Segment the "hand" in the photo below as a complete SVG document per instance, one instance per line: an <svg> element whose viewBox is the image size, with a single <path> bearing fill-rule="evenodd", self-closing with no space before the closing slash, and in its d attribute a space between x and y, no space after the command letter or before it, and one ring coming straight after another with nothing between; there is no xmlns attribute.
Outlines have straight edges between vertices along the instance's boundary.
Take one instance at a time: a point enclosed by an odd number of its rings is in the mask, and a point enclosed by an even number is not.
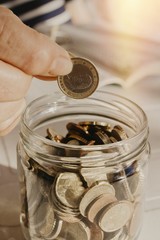
<svg viewBox="0 0 160 240"><path fill-rule="evenodd" d="M24 97L26 94L31 82L32 76L35 76L41 79L52 80L56 79L56 75L64 75L69 73L72 68L72 64L69 56L67 52L46 36L37 32L23 24L11 11L5 8L0 6L0 137L6 134L12 130L20 119L20 116L25 106L25 102Z"/></svg>

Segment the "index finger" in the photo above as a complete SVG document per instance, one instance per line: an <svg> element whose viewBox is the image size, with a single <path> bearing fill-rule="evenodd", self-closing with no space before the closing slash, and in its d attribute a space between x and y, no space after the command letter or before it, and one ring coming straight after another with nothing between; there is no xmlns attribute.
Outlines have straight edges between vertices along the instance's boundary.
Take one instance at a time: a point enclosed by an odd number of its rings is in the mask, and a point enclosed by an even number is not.
<svg viewBox="0 0 160 240"><path fill-rule="evenodd" d="M50 39L46 36L34 30L22 23L20 19L14 15L11 11L3 7L0 7L0 59L20 69L29 75L38 76L50 76L65 75L69 73L72 69L72 63L70 59L69 54L65 50Z"/></svg>

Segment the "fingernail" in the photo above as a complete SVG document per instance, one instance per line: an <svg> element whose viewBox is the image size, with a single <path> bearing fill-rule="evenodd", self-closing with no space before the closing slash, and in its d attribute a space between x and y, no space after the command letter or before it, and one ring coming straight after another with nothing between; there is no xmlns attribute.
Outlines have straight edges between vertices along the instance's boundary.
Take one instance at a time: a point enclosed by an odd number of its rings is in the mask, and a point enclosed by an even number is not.
<svg viewBox="0 0 160 240"><path fill-rule="evenodd" d="M49 75L57 76L58 75L65 75L69 74L72 70L73 65L71 60L64 57L58 57L60 58L55 59L51 66L49 73Z"/></svg>

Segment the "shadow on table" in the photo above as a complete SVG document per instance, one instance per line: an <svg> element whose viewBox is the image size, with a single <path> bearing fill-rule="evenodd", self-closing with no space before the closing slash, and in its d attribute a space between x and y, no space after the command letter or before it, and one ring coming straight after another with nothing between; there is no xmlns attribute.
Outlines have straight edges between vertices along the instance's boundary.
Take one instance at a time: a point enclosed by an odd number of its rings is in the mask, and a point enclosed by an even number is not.
<svg viewBox="0 0 160 240"><path fill-rule="evenodd" d="M0 165L0 240L24 240L21 229L20 224L19 218L20 210L19 188L18 182L17 171L14 169Z"/></svg>

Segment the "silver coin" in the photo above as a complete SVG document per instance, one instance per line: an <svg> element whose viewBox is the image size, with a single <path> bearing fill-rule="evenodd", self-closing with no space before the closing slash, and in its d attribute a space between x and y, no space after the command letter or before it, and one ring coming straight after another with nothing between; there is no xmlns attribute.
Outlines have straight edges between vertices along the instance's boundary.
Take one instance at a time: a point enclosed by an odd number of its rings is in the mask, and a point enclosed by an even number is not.
<svg viewBox="0 0 160 240"><path fill-rule="evenodd" d="M132 215L133 211L133 204L128 201L118 201L108 205L108 206L104 208L99 217L98 222L99 225L102 230L106 232L113 232L121 228L128 222Z"/></svg>
<svg viewBox="0 0 160 240"><path fill-rule="evenodd" d="M103 240L104 238L104 232L95 224L89 224L91 233L91 238L89 239L94 240Z"/></svg>
<svg viewBox="0 0 160 240"><path fill-rule="evenodd" d="M89 205L86 210L88 219L92 222L95 222L95 219L98 214L100 211L102 209L109 204L113 202L117 201L117 200L114 195L110 194L103 194L101 195L92 201Z"/></svg>
<svg viewBox="0 0 160 240"><path fill-rule="evenodd" d="M29 218L33 216L35 213L43 198L39 188L39 179L37 175L33 172L29 171L27 171L26 180L26 191L27 195L28 209L28 214Z"/></svg>
<svg viewBox="0 0 160 240"><path fill-rule="evenodd" d="M139 171L128 177L127 178L128 184L133 195L136 197L139 195L141 195L143 193L144 185L144 179L145 181L144 174L141 172L143 171Z"/></svg>
<svg viewBox="0 0 160 240"><path fill-rule="evenodd" d="M143 215L143 205L140 201L140 203L137 203L135 206L132 218L129 225L129 235L131 238L135 236L136 236L140 229L142 225Z"/></svg>
<svg viewBox="0 0 160 240"><path fill-rule="evenodd" d="M50 240L54 239L58 236L59 236L60 233L62 228L63 221L56 219L55 219L53 224L52 222L52 227L53 231L50 233L51 234L44 237L48 240ZM50 223L49 229L51 230L51 225ZM48 228L47 224L46 227ZM48 229L47 230L48 232Z"/></svg>
<svg viewBox="0 0 160 240"><path fill-rule="evenodd" d="M93 167L89 168L85 167L85 162L81 162L82 169L81 167L80 171L81 175L82 175L86 182L88 187L91 187L95 182L102 181L107 181L106 168L102 167L96 168L93 164ZM96 155L96 154L95 150L94 152L91 152L87 154L87 156L91 156L91 157ZM99 151L98 154L100 154Z"/></svg>
<svg viewBox="0 0 160 240"><path fill-rule="evenodd" d="M91 231L89 225L83 221L80 221L76 223L68 223L64 222L63 225L62 230L59 236L64 238L66 240L90 240L91 238Z"/></svg>
<svg viewBox="0 0 160 240"><path fill-rule="evenodd" d="M71 172L65 172L59 174L56 180L55 187L55 191L57 199L59 199L60 202L66 206L72 208L78 208L81 197L84 192L85 188L84 189L83 184L78 174Z"/></svg>
<svg viewBox="0 0 160 240"><path fill-rule="evenodd" d="M63 76L58 76L58 80L57 80L59 87L63 93L72 98L79 99L85 98L91 95L96 89L98 85L99 80L99 76L97 71L94 65L88 60L84 58L76 57L72 58L71 59L73 63L73 68L71 73L67 75Z"/></svg>
<svg viewBox="0 0 160 240"><path fill-rule="evenodd" d="M104 239L107 240L119 240L119 238L123 231L123 228L122 228L118 230L113 232L109 232L105 233L105 234L104 237L105 235Z"/></svg>
<svg viewBox="0 0 160 240"><path fill-rule="evenodd" d="M51 239L55 239L59 234L61 230L62 226L62 221L58 219L54 212L54 210L52 206L48 201L44 200L41 204L32 218L30 218L30 233L32 238L35 239L36 236L38 240L39 239L46 239L50 240Z"/></svg>
<svg viewBox="0 0 160 240"><path fill-rule="evenodd" d="M30 229L35 232L38 233L44 237L50 235L52 232L54 228L55 215L52 206L48 203L50 202L45 201L40 204L40 205L32 218L30 218Z"/></svg>
<svg viewBox="0 0 160 240"><path fill-rule="evenodd" d="M134 198L129 186L127 179L124 176L124 178L120 180L115 182L112 184L115 190L116 194L116 198L119 200L127 200L134 201Z"/></svg>
<svg viewBox="0 0 160 240"><path fill-rule="evenodd" d="M86 191L81 201L80 202L79 209L82 215L85 216L87 215L86 210L89 205L94 199L103 194L110 194L115 195L115 191L112 185L111 185L106 181L107 182L103 181L98 181L100 182L95 183L95 185L94 185Z"/></svg>

